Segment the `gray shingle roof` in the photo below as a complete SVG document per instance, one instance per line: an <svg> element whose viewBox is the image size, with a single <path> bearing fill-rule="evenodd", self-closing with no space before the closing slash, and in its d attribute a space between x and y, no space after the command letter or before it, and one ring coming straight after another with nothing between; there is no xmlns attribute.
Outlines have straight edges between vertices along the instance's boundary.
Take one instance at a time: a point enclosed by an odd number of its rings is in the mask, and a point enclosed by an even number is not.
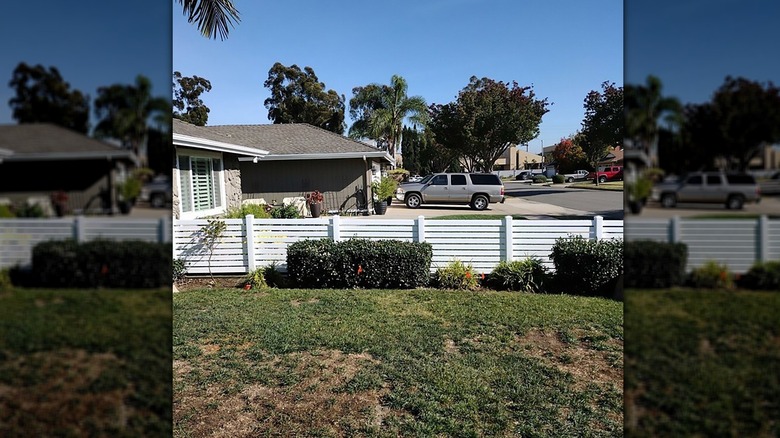
<svg viewBox="0 0 780 438"><path fill-rule="evenodd" d="M377 149L360 142L332 132L307 124L268 124L264 125L220 125L201 127L195 127L220 136L212 139L239 145L264 149L276 155L337 153L362 152L377 152ZM178 132L185 135L194 135L183 132ZM178 127L174 126L175 133Z"/></svg>
<svg viewBox="0 0 780 438"><path fill-rule="evenodd" d="M0 149L12 151L14 155L37 154L71 154L75 155L87 153L93 154L106 152L114 155L118 152L124 152L116 146L57 125L45 123L36 123L34 124L0 125Z"/></svg>

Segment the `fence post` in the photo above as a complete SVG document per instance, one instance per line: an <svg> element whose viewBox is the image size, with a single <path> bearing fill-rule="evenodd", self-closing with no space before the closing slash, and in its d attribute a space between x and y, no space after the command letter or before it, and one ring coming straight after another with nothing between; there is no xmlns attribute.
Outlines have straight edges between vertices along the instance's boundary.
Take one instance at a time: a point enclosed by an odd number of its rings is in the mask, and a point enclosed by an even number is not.
<svg viewBox="0 0 780 438"><path fill-rule="evenodd" d="M767 215L762 215L759 217L758 228L758 232L756 237L758 262L764 262L769 261L769 223Z"/></svg>
<svg viewBox="0 0 780 438"><path fill-rule="evenodd" d="M84 217L80 216L74 216L74 233L73 237L76 242L81 243L85 240L84 231Z"/></svg>
<svg viewBox="0 0 780 438"><path fill-rule="evenodd" d="M158 239L159 243L165 243L171 241L171 229L170 220L172 219L165 217L161 217L159 223L159 228Z"/></svg>
<svg viewBox="0 0 780 438"><path fill-rule="evenodd" d="M424 216L421 215L417 217L416 224L416 242L424 242L425 240L425 220Z"/></svg>
<svg viewBox="0 0 780 438"><path fill-rule="evenodd" d="M245 216L245 232L246 252L248 255L248 271L253 272L256 268L256 262L254 240L254 217L251 213Z"/></svg>
<svg viewBox="0 0 780 438"><path fill-rule="evenodd" d="M171 241L172 249L172 258L174 261L178 259L179 253L177 246L176 236L175 229L178 219L173 218L175 219L172 219Z"/></svg>
<svg viewBox="0 0 780 438"><path fill-rule="evenodd" d="M594 216L593 219L594 235L595 241L599 241L603 239L603 217L601 216Z"/></svg>
<svg viewBox="0 0 780 438"><path fill-rule="evenodd" d="M670 222L669 237L670 243L678 243L680 240L681 227L680 224L680 216L673 216Z"/></svg>
<svg viewBox="0 0 780 438"><path fill-rule="evenodd" d="M340 241L340 224L339 215L334 215L333 217L332 215L330 226L331 224L331 233L333 241L336 242Z"/></svg>
<svg viewBox="0 0 780 438"><path fill-rule="evenodd" d="M513 220L512 216L508 215L504 217L502 225L504 234L504 249L503 260L508 262L512 262L513 258L513 233L512 228Z"/></svg>

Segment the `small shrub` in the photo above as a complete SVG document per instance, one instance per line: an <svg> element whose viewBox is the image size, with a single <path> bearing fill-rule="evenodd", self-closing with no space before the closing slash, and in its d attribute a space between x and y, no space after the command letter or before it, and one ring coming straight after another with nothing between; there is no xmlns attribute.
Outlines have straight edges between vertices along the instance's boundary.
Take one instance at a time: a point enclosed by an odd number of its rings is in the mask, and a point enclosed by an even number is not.
<svg viewBox="0 0 780 438"><path fill-rule="evenodd" d="M46 215L42 207L38 203L30 204L25 202L25 203L20 204L16 211L16 216L22 218L41 218L46 216Z"/></svg>
<svg viewBox="0 0 780 438"><path fill-rule="evenodd" d="M4 268L0 270L0 293L10 290L13 286L10 272L10 268Z"/></svg>
<svg viewBox="0 0 780 438"><path fill-rule="evenodd" d="M269 287L264 277L265 268L258 268L248 274L245 279L245 288L252 289L261 289Z"/></svg>
<svg viewBox="0 0 780 438"><path fill-rule="evenodd" d="M183 279L186 273L186 261L181 258L173 260L172 267L172 281L175 283Z"/></svg>
<svg viewBox="0 0 780 438"><path fill-rule="evenodd" d="M552 177L553 183L559 184L565 182L565 178L564 176L560 174L557 174Z"/></svg>
<svg viewBox="0 0 780 438"><path fill-rule="evenodd" d="M686 278L687 250L687 245L683 243L670 243L645 240L629 241L624 243L625 276L626 288L668 288L684 284Z"/></svg>
<svg viewBox="0 0 780 438"><path fill-rule="evenodd" d="M242 207L229 209L224 216L229 219L242 219L248 215L252 215L256 218L270 218L271 216L269 209L271 208L264 204L245 204L241 206Z"/></svg>
<svg viewBox="0 0 780 438"><path fill-rule="evenodd" d="M756 262L737 282L738 286L743 288L757 290L763 290L780 291L780 261Z"/></svg>
<svg viewBox="0 0 780 438"><path fill-rule="evenodd" d="M287 287L287 280L285 276L278 268L276 262L271 263L263 268L263 274L268 287L279 288L283 288Z"/></svg>
<svg viewBox="0 0 780 438"><path fill-rule="evenodd" d="M287 204L280 207L276 207L271 210L271 217L277 219L296 219L302 217L298 208L293 204Z"/></svg>
<svg viewBox="0 0 780 438"><path fill-rule="evenodd" d="M544 175L537 175L533 177L532 182L535 183L544 183L548 182L548 178Z"/></svg>
<svg viewBox="0 0 780 438"><path fill-rule="evenodd" d="M444 267L437 269L436 274L436 283L439 288L457 290L477 290L479 287L478 274L473 268L471 264L465 264L456 258Z"/></svg>
<svg viewBox="0 0 780 438"><path fill-rule="evenodd" d="M694 288L721 289L729 289L734 286L732 276L729 271L727 266L712 260L709 260L703 265L692 270L689 276L689 285Z"/></svg>
<svg viewBox="0 0 780 438"><path fill-rule="evenodd" d="M517 260L509 262L505 261L501 261L489 275L487 283L491 288L498 290L508 290L528 292L534 293L539 292L543 292L543 287L549 272L540 259L536 258L528 258L524 260Z"/></svg>
<svg viewBox="0 0 780 438"><path fill-rule="evenodd" d="M12 218L16 217L16 215L9 205L4 204L0 204L0 218Z"/></svg>
<svg viewBox="0 0 780 438"><path fill-rule="evenodd" d="M550 258L553 262L555 267L555 284L566 289L557 291L573 294L591 296L604 296L613 297L614 291L609 289L623 272L623 241L618 239L613 239L597 241L586 239L581 236L559 238L553 246Z"/></svg>

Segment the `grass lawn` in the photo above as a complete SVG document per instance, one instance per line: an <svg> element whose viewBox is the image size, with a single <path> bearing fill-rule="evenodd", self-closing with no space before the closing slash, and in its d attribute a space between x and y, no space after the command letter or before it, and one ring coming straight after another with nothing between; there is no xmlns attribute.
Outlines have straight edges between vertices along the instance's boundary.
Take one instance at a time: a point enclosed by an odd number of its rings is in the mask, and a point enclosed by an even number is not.
<svg viewBox="0 0 780 438"><path fill-rule="evenodd" d="M628 290L625 294L625 321L626 343L625 353L626 427L627 436L673 436L780 437L780 373L780 292L723 291L675 289L659 291Z"/></svg>
<svg viewBox="0 0 780 438"><path fill-rule="evenodd" d="M315 290L269 289L257 292L234 289L200 290L174 293L174 436L200 437L220 433L231 437L277 436L623 436L623 305L619 302L595 298L498 292L463 292L432 290Z"/></svg>
<svg viewBox="0 0 780 438"><path fill-rule="evenodd" d="M0 437L52 436L65 437L88 436L134 437L145 436L170 436L172 420L171 349L172 311L171 290L63 290L18 289L11 291L0 291Z"/></svg>

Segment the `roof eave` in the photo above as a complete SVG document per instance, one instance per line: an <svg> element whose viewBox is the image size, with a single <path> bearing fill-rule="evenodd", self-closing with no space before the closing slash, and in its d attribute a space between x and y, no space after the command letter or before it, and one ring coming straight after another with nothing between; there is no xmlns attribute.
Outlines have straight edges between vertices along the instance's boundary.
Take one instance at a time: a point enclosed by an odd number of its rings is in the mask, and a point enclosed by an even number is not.
<svg viewBox="0 0 780 438"><path fill-rule="evenodd" d="M394 162L388 153L379 151L371 151L369 152L353 152L331 153L288 154L269 154L262 157L262 161L280 161L303 160L322 160L345 159L366 159L370 158L387 160L390 164ZM253 161L253 157L240 157L238 161Z"/></svg>
<svg viewBox="0 0 780 438"><path fill-rule="evenodd" d="M173 142L174 146L211 150L212 151L223 152L247 156L250 160L257 156L264 156L270 153L268 151L256 148L239 145L196 137L173 133Z"/></svg>

